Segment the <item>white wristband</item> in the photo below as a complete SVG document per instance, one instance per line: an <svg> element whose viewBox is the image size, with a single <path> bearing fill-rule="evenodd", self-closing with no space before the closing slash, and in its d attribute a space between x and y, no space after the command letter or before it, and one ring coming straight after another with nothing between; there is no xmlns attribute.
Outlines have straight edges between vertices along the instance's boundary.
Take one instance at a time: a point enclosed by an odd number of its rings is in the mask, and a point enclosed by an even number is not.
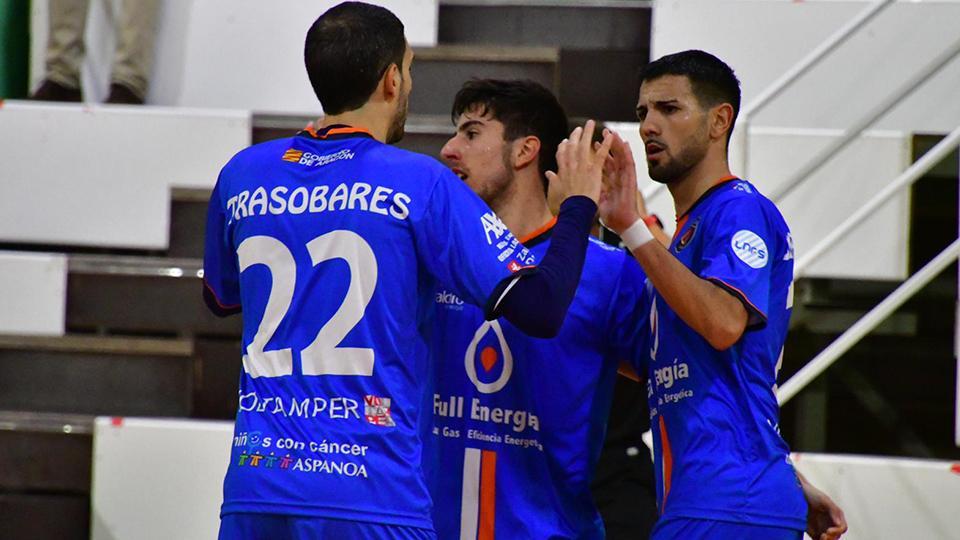
<svg viewBox="0 0 960 540"><path fill-rule="evenodd" d="M649 242L655 239L646 224L642 218L636 221L620 235L621 239L626 247L632 251Z"/></svg>

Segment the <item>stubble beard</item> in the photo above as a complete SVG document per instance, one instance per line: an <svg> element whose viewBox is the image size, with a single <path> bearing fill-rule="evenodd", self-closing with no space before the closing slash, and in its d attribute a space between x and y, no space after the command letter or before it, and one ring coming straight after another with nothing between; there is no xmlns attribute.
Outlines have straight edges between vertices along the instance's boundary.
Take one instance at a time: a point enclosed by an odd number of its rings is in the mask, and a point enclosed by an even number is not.
<svg viewBox="0 0 960 540"><path fill-rule="evenodd" d="M492 209L496 212L500 212L503 207L509 202L509 199L512 195L512 188L515 176L511 161L511 147L506 143L502 156L503 172L496 179L484 186L480 187L477 191L481 198Z"/></svg>
<svg viewBox="0 0 960 540"><path fill-rule="evenodd" d="M402 96L402 105L399 106L392 120L388 130L386 140L387 144L393 144L402 140L405 134L405 122L407 118L409 102L409 91Z"/></svg>
<svg viewBox="0 0 960 540"><path fill-rule="evenodd" d="M690 170L703 161L708 151L709 141L705 124L702 131L686 145L680 148L676 156L661 165L652 165L648 160L648 171L650 178L659 183L670 184L687 176Z"/></svg>

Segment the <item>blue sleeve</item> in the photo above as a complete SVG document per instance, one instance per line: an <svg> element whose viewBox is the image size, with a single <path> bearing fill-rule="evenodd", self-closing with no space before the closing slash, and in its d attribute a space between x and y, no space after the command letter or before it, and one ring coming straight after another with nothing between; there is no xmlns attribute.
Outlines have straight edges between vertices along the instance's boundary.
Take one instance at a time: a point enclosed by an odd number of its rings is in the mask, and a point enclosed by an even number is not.
<svg viewBox="0 0 960 540"><path fill-rule="evenodd" d="M586 197L576 197L565 202L555 226L550 248L539 266L533 267L534 259L486 204L449 170L444 169L433 188L422 218L414 223L414 235L419 259L437 280L453 289L462 299L484 309L488 319L502 316L527 334L537 337L553 337L559 330L579 281L586 250L587 237L597 206Z"/></svg>
<svg viewBox="0 0 960 540"><path fill-rule="evenodd" d="M712 219L703 220L710 225L704 229L701 277L715 283L739 299L749 312L748 327L762 326L766 324L768 309L773 255L776 239L761 206L761 201L754 197L738 197L720 206Z"/></svg>
<svg viewBox="0 0 960 540"><path fill-rule="evenodd" d="M646 276L638 263L631 257L625 255L623 263L617 275L617 280L608 309L607 326L609 333L609 343L615 357L630 364L643 379L646 375L649 360L651 343L649 322L651 306L651 297L646 284Z"/></svg>
<svg viewBox="0 0 960 540"><path fill-rule="evenodd" d="M520 259L520 253L524 251L519 242L486 204L449 170L443 169L433 187L421 218L412 222L418 258L432 276L450 288L465 301L483 308L499 282L521 268L533 264L533 257L528 252L526 261Z"/></svg>
<svg viewBox="0 0 960 540"><path fill-rule="evenodd" d="M590 198L579 196L569 198L561 205L557 222L554 227L550 244L542 262L534 268L524 269L513 278L501 281L485 308L485 316L489 320L502 316L529 335L542 338L555 337L559 332L574 296L581 277L590 232L598 207Z"/></svg>
<svg viewBox="0 0 960 540"><path fill-rule="evenodd" d="M209 309L218 316L225 316L241 312L241 304L239 286L239 266L235 252L229 238L228 226L230 222L227 209L220 195L220 180L218 180L210 199L208 207L205 236L203 291L203 297Z"/></svg>

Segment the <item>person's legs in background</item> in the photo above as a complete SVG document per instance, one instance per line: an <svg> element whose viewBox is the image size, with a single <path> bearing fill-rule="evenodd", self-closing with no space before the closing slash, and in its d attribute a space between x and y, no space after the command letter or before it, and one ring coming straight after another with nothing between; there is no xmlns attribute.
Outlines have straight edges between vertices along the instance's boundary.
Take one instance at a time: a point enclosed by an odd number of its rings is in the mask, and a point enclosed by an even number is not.
<svg viewBox="0 0 960 540"><path fill-rule="evenodd" d="M155 41L159 0L124 0L117 16L116 33L116 46L112 68L110 92L106 102L118 104L143 104L148 88L149 76L154 57L153 45Z"/></svg>
<svg viewBox="0 0 960 540"><path fill-rule="evenodd" d="M51 0L48 5L48 39L45 64L46 71L44 81L33 95L33 99L48 101L56 101L77 102L81 101L80 68L85 51L84 36L89 0Z"/></svg>

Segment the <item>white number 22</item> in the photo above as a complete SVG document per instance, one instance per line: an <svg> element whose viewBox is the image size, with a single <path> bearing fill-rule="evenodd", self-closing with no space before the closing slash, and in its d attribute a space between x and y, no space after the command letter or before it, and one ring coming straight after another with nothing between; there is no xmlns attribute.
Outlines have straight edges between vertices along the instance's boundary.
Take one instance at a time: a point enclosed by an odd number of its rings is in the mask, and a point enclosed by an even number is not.
<svg viewBox="0 0 960 540"><path fill-rule="evenodd" d="M313 266L338 257L348 263L351 278L344 300L329 321L321 327L312 343L300 352L303 375L372 375L375 361L373 349L337 347L362 318L377 285L377 261L372 249L362 237L351 231L337 230L317 237L306 244ZM251 343L247 346L243 359L244 370L253 377L275 377L293 374L293 357L291 347L268 351L264 350L289 310L295 292L297 271L295 259L289 249L278 239L268 236L253 236L244 240L237 249L241 273L253 265L265 265L270 271L272 284L262 319Z"/></svg>

